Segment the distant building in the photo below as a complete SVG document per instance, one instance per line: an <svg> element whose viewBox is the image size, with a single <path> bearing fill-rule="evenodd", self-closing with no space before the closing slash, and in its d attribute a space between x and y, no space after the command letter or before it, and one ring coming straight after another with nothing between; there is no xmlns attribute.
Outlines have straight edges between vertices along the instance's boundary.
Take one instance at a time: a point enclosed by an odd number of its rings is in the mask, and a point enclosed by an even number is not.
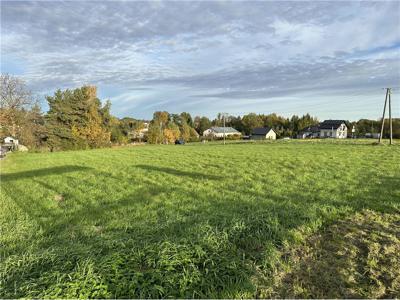
<svg viewBox="0 0 400 300"><path fill-rule="evenodd" d="M368 138L379 139L380 135L380 133L366 133L365 136L365 138Z"/></svg>
<svg viewBox="0 0 400 300"><path fill-rule="evenodd" d="M6 137L5 139L4 137L4 141L1 147L5 150L7 151L11 151L18 150L19 144L19 140L12 137Z"/></svg>
<svg viewBox="0 0 400 300"><path fill-rule="evenodd" d="M17 146L19 142L18 139L16 139L12 137L7 137L5 138L4 139L4 144L13 144Z"/></svg>
<svg viewBox="0 0 400 300"><path fill-rule="evenodd" d="M143 139L147 134L149 129L149 122L145 121L147 122L143 122L143 127L139 129L136 129L129 133L128 135L134 140L138 139L139 140Z"/></svg>
<svg viewBox="0 0 400 300"><path fill-rule="evenodd" d="M259 128L254 128L252 131L250 139L255 140L269 139L274 140L276 139L276 133L272 128L266 127L261 127Z"/></svg>
<svg viewBox="0 0 400 300"><path fill-rule="evenodd" d="M216 138L223 138L225 134L225 136L241 135L241 133L235 129L231 127L211 127L203 132L203 136L205 137Z"/></svg>
<svg viewBox="0 0 400 300"><path fill-rule="evenodd" d="M334 138L343 139L347 138L347 133L348 129L345 121L343 120L326 120L319 124L320 132L320 137L323 138Z"/></svg>
<svg viewBox="0 0 400 300"><path fill-rule="evenodd" d="M315 138L319 138L320 136L320 130L319 125L313 125L315 126L310 126L305 128L298 133L297 138L300 139Z"/></svg>

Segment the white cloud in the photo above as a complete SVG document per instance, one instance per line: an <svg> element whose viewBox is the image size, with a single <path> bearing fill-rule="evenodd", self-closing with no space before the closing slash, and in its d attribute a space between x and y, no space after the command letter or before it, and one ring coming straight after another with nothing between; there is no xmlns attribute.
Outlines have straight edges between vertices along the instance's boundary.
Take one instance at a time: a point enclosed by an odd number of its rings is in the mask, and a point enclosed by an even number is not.
<svg viewBox="0 0 400 300"><path fill-rule="evenodd" d="M265 102L272 108L279 109L279 101L289 103L295 98L305 106L316 99L327 99L332 95L339 95L352 89L362 90L378 95L381 85L399 81L400 19L400 2L202 2L75 2L3 2L1 13L1 49L2 67L12 73L15 63L23 66L22 75L35 90L48 92L60 88L73 87L89 83L97 84L100 90L109 86L119 86L110 97L113 103L113 109L119 116L130 114L142 117L150 117L153 110L162 109L178 111L190 109L194 113L199 112L209 115L230 105L236 113L266 109ZM311 95L304 96L307 90L313 91Z"/></svg>

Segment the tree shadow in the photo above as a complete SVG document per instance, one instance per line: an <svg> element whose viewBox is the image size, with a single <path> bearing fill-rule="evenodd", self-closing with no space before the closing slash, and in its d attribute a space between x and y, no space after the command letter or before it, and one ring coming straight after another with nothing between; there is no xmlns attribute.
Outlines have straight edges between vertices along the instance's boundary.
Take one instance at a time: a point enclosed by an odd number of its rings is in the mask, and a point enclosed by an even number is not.
<svg viewBox="0 0 400 300"><path fill-rule="evenodd" d="M355 192L340 200L318 195L311 196L312 190L305 189L295 192L285 189L280 195L271 195L264 191L259 192L243 189L239 195L225 185L221 189L221 193L217 195L210 190L195 193L192 188L173 181L168 184L139 177L124 178L110 177L106 173L93 170L94 179L71 178L69 184L76 184L76 192L93 195L93 199L80 199L73 194L67 195L66 206L50 209L32 195L25 195L25 199L14 198L18 205L36 221L44 214L48 219L40 222L44 238L39 243L38 249L53 249L49 259L42 259L15 267L4 282L5 295L11 297L27 296L22 289L15 294L15 283L32 282L39 284L43 293L29 296L45 296L47 289L53 288L38 271L73 274L77 272L77 264L89 260L94 266L93 272L108 291L103 294L89 294L85 298L141 298L182 297L189 298L259 296L256 283L253 278L258 271L267 274L274 268L276 252L281 250L293 230L309 224L317 219L316 214L327 214L331 208L349 207L349 214L366 208L392 212L398 200L400 177L381 177L377 186L370 173L359 179L359 184L354 186ZM138 165L142 170L195 179L220 179L221 177L177 170L172 168ZM96 189L104 185L114 185L128 183L133 187L122 196L114 199L112 190L98 194ZM37 183L53 193L65 194L59 186L36 179ZM78 294L68 294L68 287L63 283L56 297L78 297ZM159 201L159 195L179 197L171 203ZM121 226L114 224L116 220L123 220L133 216L134 220ZM326 206L327 212L320 211L314 203ZM368 191L357 190L370 182ZM80 285L84 280L80 279L70 284ZM39 209L38 213L32 213L32 205ZM90 189L95 181L98 185ZM387 190L387 194L382 194L381 190Z"/></svg>
<svg viewBox="0 0 400 300"><path fill-rule="evenodd" d="M83 166L71 165L66 165L62 166L54 167L25 171L13 173L7 173L1 174L1 181L4 182L12 181L22 179L33 178L52 175L59 175L61 174L74 172L81 171L86 171L91 169L93 168Z"/></svg>

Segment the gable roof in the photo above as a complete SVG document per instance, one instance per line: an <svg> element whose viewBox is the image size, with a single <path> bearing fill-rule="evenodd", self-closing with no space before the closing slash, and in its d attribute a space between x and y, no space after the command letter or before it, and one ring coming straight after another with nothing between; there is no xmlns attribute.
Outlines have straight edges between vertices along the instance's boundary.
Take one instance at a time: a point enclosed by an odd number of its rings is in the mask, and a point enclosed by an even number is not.
<svg viewBox="0 0 400 300"><path fill-rule="evenodd" d="M320 129L335 129L339 128L342 124L345 124L347 127L346 122L347 121L341 120L326 120L321 123L320 124Z"/></svg>
<svg viewBox="0 0 400 300"><path fill-rule="evenodd" d="M240 132L235 129L231 127L212 127L209 129L216 133L235 133L239 134Z"/></svg>
<svg viewBox="0 0 400 300"><path fill-rule="evenodd" d="M275 131L272 128L268 127L258 127L253 129L251 134L254 135L265 135L271 130Z"/></svg>
<svg viewBox="0 0 400 300"><path fill-rule="evenodd" d="M307 132L316 133L320 131L320 128L319 123L318 125L310 126L307 127L302 129L299 133L305 133Z"/></svg>

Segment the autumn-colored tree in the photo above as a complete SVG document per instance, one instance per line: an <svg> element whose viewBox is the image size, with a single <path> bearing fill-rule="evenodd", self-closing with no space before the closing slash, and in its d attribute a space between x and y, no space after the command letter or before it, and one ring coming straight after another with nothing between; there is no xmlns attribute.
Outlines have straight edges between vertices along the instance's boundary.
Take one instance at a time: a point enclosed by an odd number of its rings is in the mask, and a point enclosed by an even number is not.
<svg viewBox="0 0 400 300"><path fill-rule="evenodd" d="M30 110L24 110L20 112L23 116L20 122L19 131L18 137L20 144L27 146L28 148L32 148L36 149L41 148L45 146L45 141L47 137L47 134L45 126L45 120L39 105L35 104Z"/></svg>
<svg viewBox="0 0 400 300"><path fill-rule="evenodd" d="M163 130L164 140L163 142L167 144L175 143L176 140L180 138L181 133L178 126L177 125L173 123L169 123L165 129Z"/></svg>
<svg viewBox="0 0 400 300"><path fill-rule="evenodd" d="M199 140L199 135L195 129L194 128L190 128L190 134L189 141L194 142Z"/></svg>
<svg viewBox="0 0 400 300"><path fill-rule="evenodd" d="M153 115L153 119L154 123L159 123L156 125L159 125L164 128L166 128L167 123L168 124L170 117L169 113L165 111L156 111Z"/></svg>
<svg viewBox="0 0 400 300"><path fill-rule="evenodd" d="M85 86L74 90L56 91L53 97L46 97L50 108L46 117L47 122L46 126L48 130L48 144L52 150L63 149L71 149L94 148L110 145L111 132L110 127L111 118L109 112L110 105L108 102L103 108L100 101L96 96L96 88L91 86Z"/></svg>
<svg viewBox="0 0 400 300"><path fill-rule="evenodd" d="M24 81L23 81L17 77L12 76L8 74L1 74L0 79L0 127L2 136L10 135L18 139L21 132L22 125L26 120L26 111L30 110L35 103L31 92L27 87Z"/></svg>
<svg viewBox="0 0 400 300"><path fill-rule="evenodd" d="M191 129L192 129L185 121L181 127L180 132L181 130L181 138L185 141L189 141L189 140L191 136Z"/></svg>
<svg viewBox="0 0 400 300"><path fill-rule="evenodd" d="M160 126L153 122L151 122L149 126L149 128L147 136L147 142L151 144L158 144L163 142L163 135L162 130Z"/></svg>
<svg viewBox="0 0 400 300"><path fill-rule="evenodd" d="M183 123L185 123L191 127L194 127L193 119L192 118L190 114L191 113L186 112L182 112L180 115L180 117Z"/></svg>

